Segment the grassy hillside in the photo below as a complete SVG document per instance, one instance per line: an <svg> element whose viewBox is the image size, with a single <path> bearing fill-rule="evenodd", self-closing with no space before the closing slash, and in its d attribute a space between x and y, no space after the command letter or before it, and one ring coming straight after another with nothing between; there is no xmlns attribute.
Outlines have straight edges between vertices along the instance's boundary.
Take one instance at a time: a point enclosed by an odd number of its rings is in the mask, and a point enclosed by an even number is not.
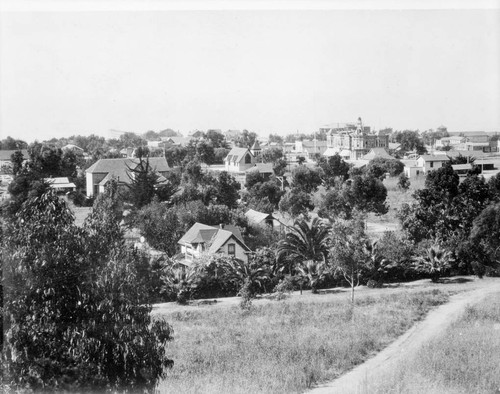
<svg viewBox="0 0 500 394"><path fill-rule="evenodd" d="M169 346L169 356L175 360L175 366L158 388L163 393L286 393L301 392L319 382L333 379L360 363L400 335L431 308L447 300L447 294L437 290L412 292L402 289L396 293L388 294L360 295L353 310L345 297L333 294L314 297L293 297L287 300L255 305L250 312L244 312L237 307L190 310L186 309L161 315L172 324L175 331L174 340Z"/></svg>

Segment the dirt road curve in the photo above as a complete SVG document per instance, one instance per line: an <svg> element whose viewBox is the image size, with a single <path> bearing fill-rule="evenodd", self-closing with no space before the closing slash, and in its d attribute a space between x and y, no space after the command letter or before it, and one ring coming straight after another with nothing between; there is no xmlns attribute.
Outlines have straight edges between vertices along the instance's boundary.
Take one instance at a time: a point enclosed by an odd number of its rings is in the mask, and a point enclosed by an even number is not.
<svg viewBox="0 0 500 394"><path fill-rule="evenodd" d="M375 356L334 381L320 386L310 391L311 394L359 393L363 385L364 380L370 381L370 376L381 376L395 368L399 361L417 351L422 345L435 336L445 331L448 326L464 311L467 305L472 305L492 294L500 291L500 280L485 280L478 289L457 294L451 297L449 302L430 312L427 317Z"/></svg>

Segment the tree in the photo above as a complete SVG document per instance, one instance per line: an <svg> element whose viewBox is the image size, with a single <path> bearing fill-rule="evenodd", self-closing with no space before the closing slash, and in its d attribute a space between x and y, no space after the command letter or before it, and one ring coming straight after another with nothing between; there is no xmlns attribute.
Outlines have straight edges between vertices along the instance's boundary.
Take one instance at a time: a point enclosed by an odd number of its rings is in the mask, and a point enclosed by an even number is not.
<svg viewBox="0 0 500 394"><path fill-rule="evenodd" d="M205 136L209 143L214 149L221 148L227 149L228 145L225 138L224 134L216 130L208 130Z"/></svg>
<svg viewBox="0 0 500 394"><path fill-rule="evenodd" d="M317 190L318 186L322 183L321 177L318 171L314 169L311 169L305 166L299 166L295 168L292 174L291 187L305 192L306 193L311 193Z"/></svg>
<svg viewBox="0 0 500 394"><path fill-rule="evenodd" d="M346 181L349 177L349 172L351 165L347 163L337 154L328 158L322 157L318 160L318 165L322 170L322 176L326 187L334 187L338 183L342 183Z"/></svg>
<svg viewBox="0 0 500 394"><path fill-rule="evenodd" d="M351 302L354 303L354 294L355 288L360 284L361 276L366 264L366 256L364 252L363 247L366 241L366 236L364 232L364 222L359 218L354 218L352 221L345 224L338 222L333 226L330 235L330 248L328 251L329 261L333 272L341 274L351 288Z"/></svg>
<svg viewBox="0 0 500 394"><path fill-rule="evenodd" d="M284 154L282 149L278 148L271 148L269 149L265 149L262 153L262 158L264 163L276 163L277 160L284 158Z"/></svg>
<svg viewBox="0 0 500 394"><path fill-rule="evenodd" d="M128 171L127 175L129 176L130 182L128 186L130 194L130 200L135 207L139 209L151 202L155 194L156 187L158 186L158 175L149 164L149 159L147 156L146 159L139 157L139 162L135 167L128 166Z"/></svg>
<svg viewBox="0 0 500 394"><path fill-rule="evenodd" d="M18 175L21 171L23 165L24 157L23 153L19 150L16 150L11 156L12 168L12 172L14 176Z"/></svg>
<svg viewBox="0 0 500 394"><path fill-rule="evenodd" d="M451 267L451 263L453 260L452 253L449 251L442 248L439 244L435 244L426 250L425 255L419 256L415 259L415 270L426 273L430 275L432 282L438 282L440 277L444 275Z"/></svg>
<svg viewBox="0 0 500 394"><path fill-rule="evenodd" d="M286 234L284 239L278 243L276 255L278 265L281 267L280 271L288 271L289 274L293 274L296 267L306 261L321 262L325 262L328 254L329 226L325 224L322 220L316 217L309 224L305 219L296 220L293 225Z"/></svg>
<svg viewBox="0 0 500 394"><path fill-rule="evenodd" d="M82 391L121 390L151 390L165 373L165 368L173 363L166 357L165 342L171 339L171 328L163 321L152 321L150 316L151 306L145 303L142 284L137 281L137 274L130 254L125 250L113 246L120 244L119 234L114 232L116 218L103 216L108 214L106 207L96 207L95 214L82 229L75 226L71 212L52 190L40 196L28 199L23 205L16 218L8 223L9 231L3 242L5 273L11 286L5 292L5 336L4 381L14 389ZM102 242L96 242L99 236L111 241L105 249Z"/></svg>
<svg viewBox="0 0 500 394"><path fill-rule="evenodd" d="M239 195L239 191L241 187L240 183L235 180L233 176L226 172L222 171L217 176L215 185L216 189L216 193L213 199L216 204L220 205L224 205L231 209L235 209L238 205Z"/></svg>
<svg viewBox="0 0 500 394"><path fill-rule="evenodd" d="M419 135L418 131L404 130L404 131L396 133L396 141L401 144L401 150L406 152L411 151L416 151L420 155L426 153L426 149L422 140Z"/></svg>
<svg viewBox="0 0 500 394"><path fill-rule="evenodd" d="M303 190L292 188L285 193L279 202L279 211L287 214L294 218L300 215L308 215L308 213L314 209L314 205L311 198L310 194L303 191Z"/></svg>
<svg viewBox="0 0 500 394"><path fill-rule="evenodd" d="M380 215L387 213L388 209L386 202L387 190L381 180L367 175L354 175L347 182L328 191L321 203L319 213L323 217L351 219L354 211L371 212Z"/></svg>
<svg viewBox="0 0 500 394"><path fill-rule="evenodd" d="M183 234L176 210L167 206L166 204L153 200L151 203L143 207L138 211L134 220L134 224L139 230L141 234L152 248L165 252L170 256L176 255L177 249L177 242Z"/></svg>
<svg viewBox="0 0 500 394"><path fill-rule="evenodd" d="M9 136L7 136L7 138L3 140L0 141L0 150L18 150L25 149L29 146L26 142L21 140L17 140Z"/></svg>
<svg viewBox="0 0 500 394"><path fill-rule="evenodd" d="M469 244L474 245L481 250L482 253L476 253L476 262L482 266L487 266L494 267L500 265L500 203L496 203L487 206L474 220L471 232L469 238Z"/></svg>

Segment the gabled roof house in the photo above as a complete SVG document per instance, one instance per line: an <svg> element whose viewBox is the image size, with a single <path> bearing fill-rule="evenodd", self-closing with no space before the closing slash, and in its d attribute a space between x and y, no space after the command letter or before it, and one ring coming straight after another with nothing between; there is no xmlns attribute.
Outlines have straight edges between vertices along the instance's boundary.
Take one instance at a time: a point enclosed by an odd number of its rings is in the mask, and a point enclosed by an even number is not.
<svg viewBox="0 0 500 394"><path fill-rule="evenodd" d="M93 197L103 192L107 183L113 178L117 180L119 184L125 185L131 183L131 178L133 175L129 169L136 169L140 162L139 158L116 158L114 159L100 159L86 170L86 191L87 197ZM156 172L159 176L159 183L166 181L165 177L170 169L165 157L150 157L149 164L152 170Z"/></svg>
<svg viewBox="0 0 500 394"><path fill-rule="evenodd" d="M200 257L202 253L220 253L227 256L232 256L246 262L248 261L248 255L251 251L244 242L238 228L230 225L211 226L200 223L195 223L182 237L178 242L180 246L180 253L175 258L187 266L195 259Z"/></svg>

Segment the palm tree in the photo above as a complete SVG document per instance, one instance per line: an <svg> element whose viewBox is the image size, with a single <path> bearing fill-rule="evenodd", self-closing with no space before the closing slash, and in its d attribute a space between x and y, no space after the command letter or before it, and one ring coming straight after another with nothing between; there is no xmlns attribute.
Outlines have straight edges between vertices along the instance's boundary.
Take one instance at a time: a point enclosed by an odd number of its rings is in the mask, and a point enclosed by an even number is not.
<svg viewBox="0 0 500 394"><path fill-rule="evenodd" d="M290 275L298 266L306 261L319 262L326 264L326 259L328 251L329 227L322 219L315 217L310 224L304 219L296 220L293 227L290 227L283 240L281 240L278 244L276 257L280 272L287 269Z"/></svg>
<svg viewBox="0 0 500 394"><path fill-rule="evenodd" d="M310 284L311 288L313 294L317 294L317 287L319 282L323 280L329 271L327 266L325 262L321 261L308 260L303 262L297 266L297 270L302 276L307 278Z"/></svg>
<svg viewBox="0 0 500 394"><path fill-rule="evenodd" d="M442 248L440 245L436 244L427 249L425 254L416 258L415 263L415 268L420 271L421 271L430 275L432 282L437 282L444 272L451 268L451 264L453 260L453 257L451 252Z"/></svg>

